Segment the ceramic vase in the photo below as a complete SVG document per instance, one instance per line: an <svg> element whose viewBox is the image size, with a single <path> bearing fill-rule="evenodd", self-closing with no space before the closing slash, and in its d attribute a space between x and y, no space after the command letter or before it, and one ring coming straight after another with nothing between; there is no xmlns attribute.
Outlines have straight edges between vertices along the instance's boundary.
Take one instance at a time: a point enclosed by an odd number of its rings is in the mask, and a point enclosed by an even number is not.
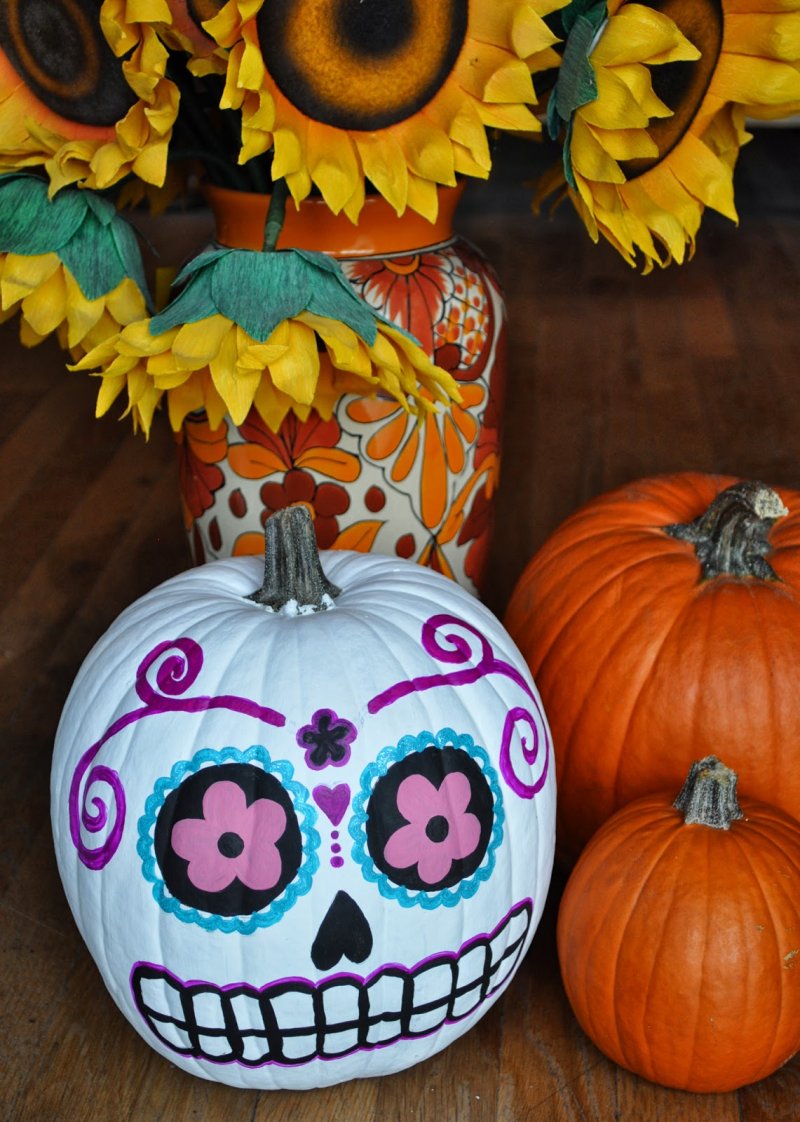
<svg viewBox="0 0 800 1122"><path fill-rule="evenodd" d="M392 399L344 395L327 421L313 410L305 421L290 413L275 434L254 410L238 428L229 418L213 430L204 413L191 413L177 437L185 524L195 562L263 551L263 523L272 511L293 503L305 503L313 513L319 548L370 550L414 560L448 575L474 593L480 593L491 533L493 502L500 469L500 426L505 373L505 307L497 279L483 255L472 244L454 234L452 221L460 190L442 190L438 218L433 224L410 211L399 217L381 197L369 197L356 227L345 215L334 216L321 201L307 200L298 210L290 202L278 247L304 248L336 255L351 284L372 307L416 337L428 354L457 380L463 400L450 409L429 415L421 425ZM219 243L239 248L260 248L269 198L213 188L209 193Z"/></svg>

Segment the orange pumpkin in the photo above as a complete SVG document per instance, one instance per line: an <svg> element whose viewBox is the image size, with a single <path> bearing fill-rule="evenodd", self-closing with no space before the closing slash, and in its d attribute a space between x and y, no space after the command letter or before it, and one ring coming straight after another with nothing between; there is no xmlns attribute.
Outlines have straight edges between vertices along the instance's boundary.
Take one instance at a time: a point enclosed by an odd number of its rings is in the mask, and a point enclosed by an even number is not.
<svg viewBox="0 0 800 1122"><path fill-rule="evenodd" d="M728 1091L768 1076L800 1049L800 823L772 806L742 798L740 810L736 797L736 775L712 756L695 763L677 801L662 793L634 801L611 818L590 841L569 878L560 905L557 928L558 953L566 992L581 1028L610 1059L653 1082L689 1091Z"/></svg>
<svg viewBox="0 0 800 1122"><path fill-rule="evenodd" d="M714 476L687 473L642 480L591 501L558 528L524 570L509 604L504 623L529 663L551 723L558 780L558 850L562 863L571 864L594 831L616 810L643 794L680 785L693 759L721 750L753 796L779 806L800 818L800 769L796 763L800 732L800 493Z"/></svg>

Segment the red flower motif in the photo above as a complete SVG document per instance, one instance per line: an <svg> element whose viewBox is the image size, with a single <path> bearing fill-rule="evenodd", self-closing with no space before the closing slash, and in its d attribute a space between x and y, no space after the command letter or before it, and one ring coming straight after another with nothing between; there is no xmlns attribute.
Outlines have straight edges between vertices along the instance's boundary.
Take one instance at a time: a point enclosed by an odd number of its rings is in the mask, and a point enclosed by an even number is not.
<svg viewBox="0 0 800 1122"><path fill-rule="evenodd" d="M217 465L227 456L227 431L224 421L216 430L210 427L205 413L196 413L187 417L180 431L175 434L178 452L180 486L185 526L189 530L196 519L215 504L214 494L224 484L224 474Z"/></svg>
<svg viewBox="0 0 800 1122"><path fill-rule="evenodd" d="M313 409L306 420L302 421L290 412L283 421L277 433L273 433L253 409L238 430L246 442L230 445L229 462L234 472L244 478L257 479L299 468L312 470L341 482L353 482L361 472L358 457L337 447L342 433L336 418L325 420Z"/></svg>
<svg viewBox="0 0 800 1122"><path fill-rule="evenodd" d="M284 476L282 482L267 482L261 488L260 494L264 508L261 518L263 523L275 511L296 504L306 505L313 517L317 543L321 549L330 549L339 532L338 517L346 512L350 505L350 498L342 485L326 482L317 484L312 475L298 468L291 468Z"/></svg>
<svg viewBox="0 0 800 1122"><path fill-rule="evenodd" d="M485 267L463 242L426 253L345 262L344 267L351 284L367 302L396 324L416 337L428 355L460 381L474 381L483 371L490 353L494 327L492 305L484 279Z"/></svg>

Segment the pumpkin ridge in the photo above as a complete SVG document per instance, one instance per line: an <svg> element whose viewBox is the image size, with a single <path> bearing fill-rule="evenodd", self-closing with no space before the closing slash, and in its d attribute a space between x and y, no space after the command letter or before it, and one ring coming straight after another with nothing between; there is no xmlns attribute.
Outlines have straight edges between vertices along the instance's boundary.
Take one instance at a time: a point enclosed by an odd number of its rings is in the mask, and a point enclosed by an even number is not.
<svg viewBox="0 0 800 1122"><path fill-rule="evenodd" d="M587 708L593 700L599 681L605 673L613 672L613 666L609 672L614 655L620 648L625 649L630 643L631 631L635 632L639 625L638 616L623 622L623 626L617 633L612 644L606 648L604 659L596 661L592 678L587 677L580 705L573 713L567 741L571 742L576 729L585 718ZM666 629L650 663L646 665L643 659L637 664L637 675L641 683L634 693L629 680L625 700L629 706L624 725L627 734L641 695L656 661L677 624L687 613L690 603L682 607L679 615L666 621ZM560 780L561 788L567 787L570 765L582 767L584 763L576 758L578 753L571 749L567 754ZM616 805L619 800L619 785L621 781L621 770L622 752L617 759L610 791ZM571 623L574 619L607 585L597 588L576 610L567 622ZM645 558L624 569L625 574L651 563L652 558ZM543 678L545 673L545 658L533 672L535 678ZM556 636L560 640L563 634L563 627Z"/></svg>
<svg viewBox="0 0 800 1122"><path fill-rule="evenodd" d="M703 948L700 958L700 984L696 993L696 1006L693 1018L692 1045L690 1049L686 1049L687 1064L683 1078L684 1085L692 1077L697 1049L698 1040L701 1034L701 1011L704 1006L705 996L703 991L704 973L703 967L708 950L711 909L707 908L703 912L704 931ZM706 868L712 867L713 862L710 850L714 840L711 835L711 827L700 827L710 832L705 839ZM690 866L690 872L693 873L697 862L697 857L692 848L685 845L684 866ZM679 837L681 829L686 828L682 822L677 833ZM703 878L704 885L709 880L706 872Z"/></svg>
<svg viewBox="0 0 800 1122"><path fill-rule="evenodd" d="M644 884L636 898L630 901L628 918L623 925L618 919L618 912L614 910L620 898L625 900L627 890L624 883L619 883L614 894L609 893L606 898L607 905L602 913L595 912L598 931L606 930L609 916L613 914L616 948L613 953L604 948L602 940L595 934L593 941L604 963L613 963L610 988L616 989L618 959L628 922L638 904ZM610 841L614 843L603 856L605 864L616 860L618 852L629 847L629 836L642 812L642 806L629 805L619 812L618 822L625 822L624 838L607 838L605 832L598 840L598 845L608 847ZM652 860L648 878L657 867L665 849L669 846L671 839L666 842L656 836L655 841L661 843ZM583 963L582 989L587 992L590 988L587 976L591 973L591 961L588 956ZM619 1024L615 1020L615 1029L617 1036L618 1054L623 1056L622 1034ZM579 864L572 875L578 888L577 895L581 892L580 883L581 873ZM588 1002L583 1014L588 1020L592 1020L592 1003ZM641 866L645 865L647 853L640 854Z"/></svg>
<svg viewBox="0 0 800 1122"><path fill-rule="evenodd" d="M538 661L531 665L531 671L535 678L543 672L548 658L554 644L562 639L565 629L569 626L575 624L580 627L579 617L598 595L605 593L612 582L643 566L653 563L658 558L648 557L634 560L632 564L621 566L610 578L606 573L602 574L602 582L598 581L587 595L578 603L573 604L572 609L568 615L558 613L559 628L552 635L546 649ZM509 616L510 631L513 637L516 631L513 618ZM526 646L524 633L517 641L522 649ZM587 565L591 565L591 559L587 558ZM579 572L581 569L573 569L572 572ZM543 599L547 596L546 590Z"/></svg>
<svg viewBox="0 0 800 1122"><path fill-rule="evenodd" d="M655 952L651 957L651 970L647 982L642 991L641 997L637 1004L641 1022L647 1022L648 1008L656 981L656 971L661 959L660 952L666 942L670 927L671 903L681 879L684 863L676 873L669 901L664 900L663 905L664 922L658 924L658 944ZM634 912L638 909L645 891L653 876L657 876L665 861L669 850L681 846L680 827L676 827L674 831L668 834L658 855L637 892L634 908L623 932L623 941ZM640 1069L638 1065L630 1059L630 1053L623 1050L621 1054L625 1056L625 1066L634 1071ZM624 1003L615 1000L615 1023L618 1023L619 1010L623 1009ZM636 1038L641 1040L644 1036L642 1023L637 1025ZM655 1066L653 1058L648 1051L647 1062L651 1071ZM648 923L652 916L651 908L648 912ZM662 818L672 818L670 814ZM661 821L656 824L661 828ZM695 1026L698 1018L694 1017Z"/></svg>
<svg viewBox="0 0 800 1122"><path fill-rule="evenodd" d="M761 597L756 594L756 586L750 585L748 589L753 609L753 613L757 621L755 632L758 636L764 654L763 665L772 667L773 663L766 624L765 615L762 609ZM772 730L779 727L777 720L777 696L775 691L765 690L762 695L762 701L769 706L768 718L764 725L765 728ZM769 746L769 753L774 763L773 737L770 737ZM760 751L767 751L767 744L762 743ZM763 756L762 761L762 768L764 765ZM777 770L773 774L779 774Z"/></svg>
<svg viewBox="0 0 800 1122"><path fill-rule="evenodd" d="M732 829L730 833L738 848L742 868L746 869L751 876L756 889L764 904L769 920L769 924L765 926L775 947L776 961L780 958L780 949L777 938L777 930L780 925L776 923L776 919L772 904L762 887L761 878L752 861L750 849L740 832L736 832ZM772 1033L764 1053L760 1058L759 1067L763 1067L774 1050L777 1042L778 1032L784 1014L784 997L782 987L777 987L778 1009L772 1028ZM755 1042L750 1040L750 1048L754 1046ZM765 840L762 834L761 842ZM761 1039L767 1039L765 1034Z"/></svg>
<svg viewBox="0 0 800 1122"><path fill-rule="evenodd" d="M663 564L665 559L662 554L654 553L645 558L636 558L631 562L624 562L611 574L608 570L598 575L597 581L587 594L582 596L579 604L574 604L568 616L559 612L559 622L560 626L558 637L562 635L565 627L574 622L579 613L589 607L596 596L608 590L615 580L623 579L628 574L647 564ZM584 568L592 570L596 568L598 559L603 560L604 554L591 553L570 571L570 580ZM539 670L544 664L545 656L539 661ZM607 551L614 554L619 551L615 548ZM540 579L540 585L544 585L544 581ZM544 589L544 595L548 594L548 590ZM674 583L681 583L677 578ZM682 562L682 558L674 557ZM534 676L537 671L533 669Z"/></svg>

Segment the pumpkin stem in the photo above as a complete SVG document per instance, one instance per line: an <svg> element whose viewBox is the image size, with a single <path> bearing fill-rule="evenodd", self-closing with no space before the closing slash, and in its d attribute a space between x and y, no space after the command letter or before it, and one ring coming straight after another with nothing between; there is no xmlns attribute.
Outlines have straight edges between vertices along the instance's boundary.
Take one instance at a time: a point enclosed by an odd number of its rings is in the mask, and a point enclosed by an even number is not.
<svg viewBox="0 0 800 1122"><path fill-rule="evenodd" d="M275 512L268 519L265 526L265 569L262 587L246 597L273 611L288 614L305 614L326 610L334 606L333 601L342 591L325 577L319 557L312 518L305 506L295 505Z"/></svg>
<svg viewBox="0 0 800 1122"><path fill-rule="evenodd" d="M692 522L668 525L662 529L672 537L692 543L701 566L703 579L711 579L720 575L739 577L756 577L767 580L780 579L765 557L771 551L767 533L777 519L788 514L788 510L775 491L760 482L744 481L733 485L720 492L704 513Z"/></svg>
<svg viewBox="0 0 800 1122"><path fill-rule="evenodd" d="M744 817L736 797L737 775L716 757L711 755L693 763L683 787L672 805L684 814L684 824L699 824L717 829L728 830L733 821Z"/></svg>

